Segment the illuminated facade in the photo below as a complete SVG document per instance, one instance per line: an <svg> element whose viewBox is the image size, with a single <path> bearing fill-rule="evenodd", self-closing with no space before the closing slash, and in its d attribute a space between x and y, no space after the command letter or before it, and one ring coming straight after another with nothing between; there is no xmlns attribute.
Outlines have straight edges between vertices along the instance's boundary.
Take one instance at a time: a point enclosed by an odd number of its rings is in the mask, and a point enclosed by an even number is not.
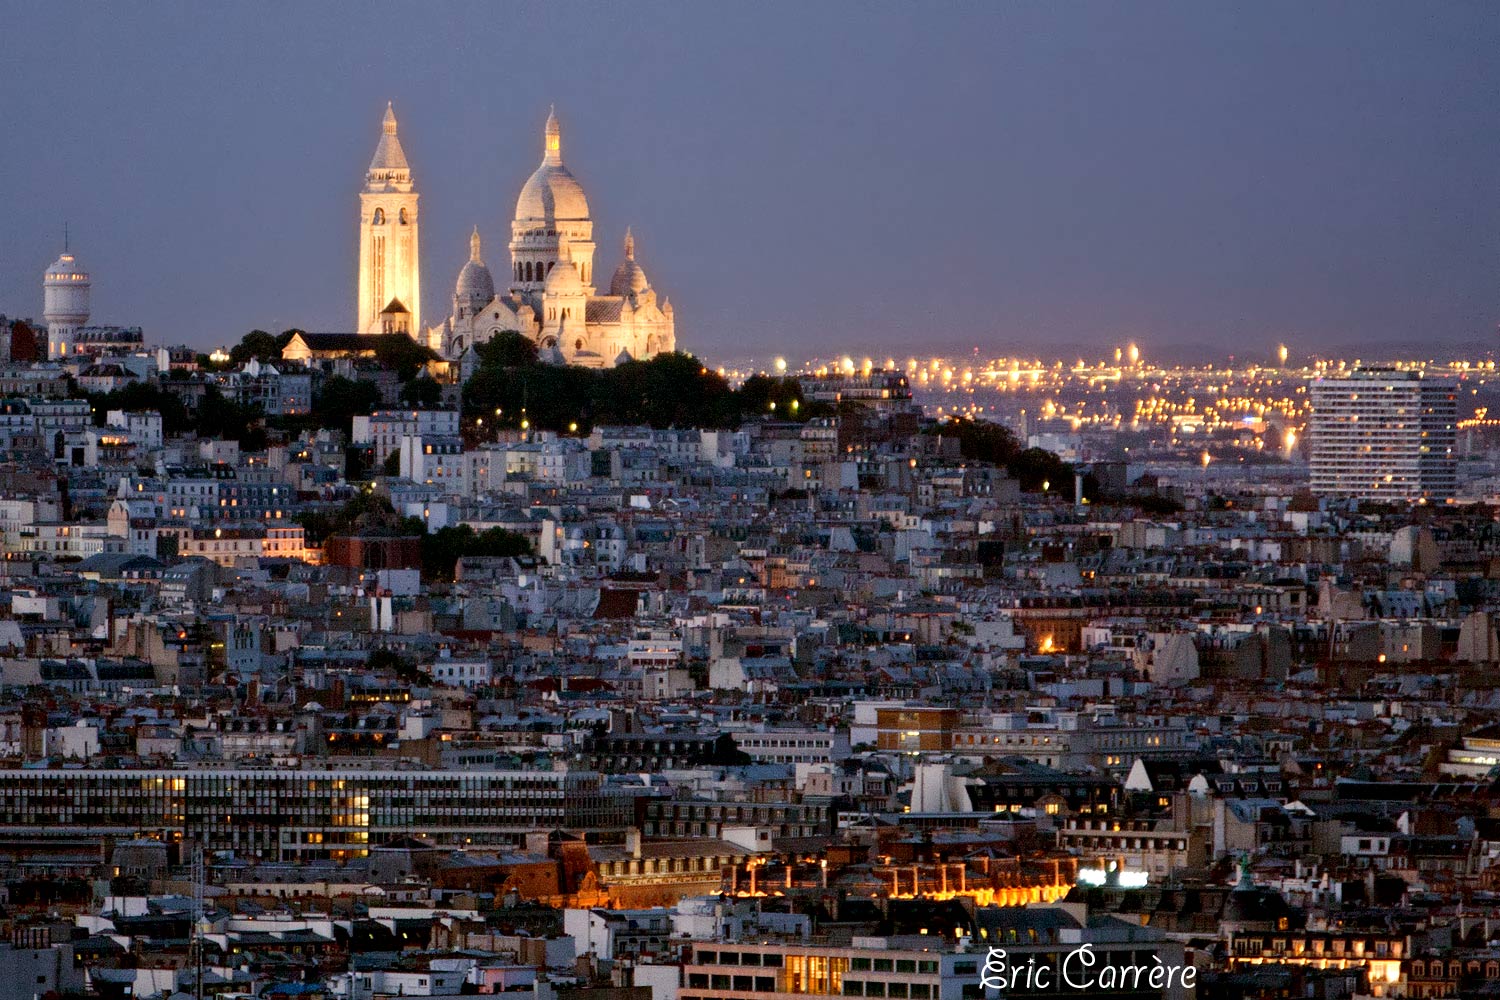
<svg viewBox="0 0 1500 1000"><path fill-rule="evenodd" d="M1303 966L1323 970L1361 970L1367 975L1372 997L1398 996L1394 989L1401 982L1403 961L1410 953L1409 943L1403 935L1352 930L1313 931L1297 929L1280 929L1269 931L1230 931L1227 935L1228 966L1232 971L1264 966Z"/></svg>
<svg viewBox="0 0 1500 1000"><path fill-rule="evenodd" d="M607 294L599 294L594 271L595 242L589 206L582 187L563 162L560 124L554 112L546 121L542 162L521 189L511 226L509 280L498 295L493 273L483 259L478 229L470 238L469 258L458 275L450 318L427 332L428 345L451 360L462 361L474 347L507 330L521 333L537 345L545 359L598 368L675 350L675 325L672 304L658 297L636 257L634 235L625 233L624 258L611 277Z"/></svg>
<svg viewBox="0 0 1500 1000"><path fill-rule="evenodd" d="M1168 814L1152 818L1123 818L1092 816L1066 816L1059 837L1059 846L1078 857L1085 864L1107 869L1111 864L1120 872L1143 872L1154 878L1164 878L1185 868L1200 867L1208 863L1212 845L1204 832L1207 821L1204 803L1195 797L1179 794L1163 797L1171 806Z"/></svg>
<svg viewBox="0 0 1500 1000"><path fill-rule="evenodd" d="M1066 897L1079 880L1078 860L1072 857L1055 856L1028 859L980 857L972 862L962 861L875 865L871 874L884 885L888 898L945 900L967 898L977 906L1020 906L1055 902Z"/></svg>
<svg viewBox="0 0 1500 1000"><path fill-rule="evenodd" d="M15 836L38 836L62 827L72 836L143 836L168 842L196 841L209 851L234 850L247 856L282 861L338 860L365 855L370 847L400 836L420 836L441 845L518 843L535 828L607 829L624 827L630 818L630 799L607 794L597 773L577 771L527 771L405 772L219 769L185 770L79 770L12 770L0 772L0 828Z"/></svg>
<svg viewBox="0 0 1500 1000"><path fill-rule="evenodd" d="M727 997L754 997L769 1000L798 996L848 996L897 997L909 1000L949 1000L977 987L982 955L932 950L943 939L935 937L920 948L909 938L903 940L904 947L888 938L855 938L848 947L790 943L764 944L693 944L691 956L684 960L681 1000L712 1000Z"/></svg>
<svg viewBox="0 0 1500 1000"><path fill-rule="evenodd" d="M397 134L397 120L389 104L383 120L382 134L368 170L364 189L360 192L358 305L357 332L364 334L401 333L412 335L420 330L420 308L418 198L407 159Z"/></svg>

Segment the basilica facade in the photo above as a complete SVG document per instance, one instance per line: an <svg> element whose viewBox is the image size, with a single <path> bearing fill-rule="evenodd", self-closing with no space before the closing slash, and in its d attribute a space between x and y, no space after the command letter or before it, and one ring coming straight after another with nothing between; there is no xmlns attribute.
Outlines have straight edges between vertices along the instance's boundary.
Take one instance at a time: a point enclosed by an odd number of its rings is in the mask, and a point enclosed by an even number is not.
<svg viewBox="0 0 1500 1000"><path fill-rule="evenodd" d="M382 138L362 193L359 333L408 332L465 371L473 364L473 348L506 331L516 331L537 345L542 360L592 367L606 367L675 350L675 325L672 304L658 297L637 257L633 234L625 232L622 259L611 274L606 292L596 282L593 222L583 188L563 162L561 129L555 111L548 116L544 131L541 163L522 187L510 229L508 266L499 275L486 264L478 227L471 236L468 259L457 275L450 313L441 324L424 329L417 324L416 192L404 154L396 139L394 114L388 110Z"/></svg>
<svg viewBox="0 0 1500 1000"><path fill-rule="evenodd" d="M429 331L429 344L449 359L462 362L473 347L505 331L517 331L536 343L543 358L583 366L608 367L630 359L640 359L676 349L672 304L658 298L635 254L634 237L626 232L622 260L612 273L607 292L602 295L596 283L593 223L583 188L563 162L561 127L554 111L544 128L542 162L522 187L511 224L508 267L504 271L503 290L498 290L494 274L485 262L477 228L471 237L469 258L457 277L451 313L442 326Z"/></svg>

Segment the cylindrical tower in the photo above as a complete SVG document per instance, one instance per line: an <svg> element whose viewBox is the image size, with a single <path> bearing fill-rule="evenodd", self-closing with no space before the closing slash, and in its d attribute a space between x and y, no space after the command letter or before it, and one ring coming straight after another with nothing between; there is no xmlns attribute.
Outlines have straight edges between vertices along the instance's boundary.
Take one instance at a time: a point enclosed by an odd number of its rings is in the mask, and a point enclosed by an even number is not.
<svg viewBox="0 0 1500 1000"><path fill-rule="evenodd" d="M48 358L64 358L73 354L74 336L77 329L86 325L90 315L89 299L90 279L87 272L70 252L65 251L44 273L44 304L43 317L48 329Z"/></svg>

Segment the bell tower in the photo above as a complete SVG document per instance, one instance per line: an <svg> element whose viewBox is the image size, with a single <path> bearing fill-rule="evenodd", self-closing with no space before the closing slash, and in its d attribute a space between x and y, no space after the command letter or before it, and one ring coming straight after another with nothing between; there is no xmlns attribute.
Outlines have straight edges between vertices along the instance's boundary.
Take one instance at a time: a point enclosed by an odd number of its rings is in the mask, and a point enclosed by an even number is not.
<svg viewBox="0 0 1500 1000"><path fill-rule="evenodd" d="M406 314L406 332L420 330L419 244L418 237L418 200L408 163L397 134L397 120L389 103L384 117L381 136L367 172L366 184L360 194L360 240L357 315L357 333L378 334L390 329L392 310Z"/></svg>

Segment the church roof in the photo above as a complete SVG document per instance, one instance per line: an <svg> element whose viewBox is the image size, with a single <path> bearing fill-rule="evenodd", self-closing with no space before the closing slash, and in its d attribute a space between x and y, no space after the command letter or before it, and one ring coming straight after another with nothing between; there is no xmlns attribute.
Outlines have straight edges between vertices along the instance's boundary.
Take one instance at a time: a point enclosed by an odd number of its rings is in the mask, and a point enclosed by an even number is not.
<svg viewBox="0 0 1500 1000"><path fill-rule="evenodd" d="M585 311L586 323L620 323L623 309L623 299L617 296L607 297L592 297L586 302Z"/></svg>
<svg viewBox="0 0 1500 1000"><path fill-rule="evenodd" d="M358 352L372 349L373 341L370 336L356 333L318 333L298 332L293 339L299 340L309 349L315 352L344 351Z"/></svg>
<svg viewBox="0 0 1500 1000"><path fill-rule="evenodd" d="M381 315L394 314L409 314L409 310L404 305L398 298L393 298L389 304L381 311Z"/></svg>

